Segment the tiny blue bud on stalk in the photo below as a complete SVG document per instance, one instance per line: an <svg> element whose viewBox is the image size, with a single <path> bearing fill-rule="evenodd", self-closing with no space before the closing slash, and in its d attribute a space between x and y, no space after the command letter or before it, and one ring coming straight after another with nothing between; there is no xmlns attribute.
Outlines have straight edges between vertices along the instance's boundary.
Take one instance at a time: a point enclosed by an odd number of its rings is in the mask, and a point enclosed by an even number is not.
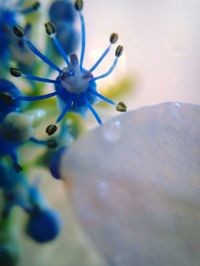
<svg viewBox="0 0 200 266"><path fill-rule="evenodd" d="M50 7L49 12L50 20L57 24L61 22L71 23L71 24L75 22L76 17L76 13L74 9L73 1L69 1L57 0L55 2L54 0Z"/></svg>
<svg viewBox="0 0 200 266"><path fill-rule="evenodd" d="M53 240L59 235L62 225L61 220L57 212L53 210L48 208L49 209L36 209L31 212L26 227L26 233L34 240L39 243L45 243Z"/></svg>

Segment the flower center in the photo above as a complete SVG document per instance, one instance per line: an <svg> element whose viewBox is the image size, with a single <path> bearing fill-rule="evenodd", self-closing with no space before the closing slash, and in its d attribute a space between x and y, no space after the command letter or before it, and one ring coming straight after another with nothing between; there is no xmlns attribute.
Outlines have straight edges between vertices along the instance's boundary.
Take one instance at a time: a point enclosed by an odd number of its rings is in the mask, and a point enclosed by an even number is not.
<svg viewBox="0 0 200 266"><path fill-rule="evenodd" d="M62 85L68 92L72 93L79 94L86 91L89 83L93 77L92 73L88 71L83 70L83 72L81 71L77 55L76 54L72 54L71 56L70 54L70 64L68 67L64 68L62 72L59 76L60 81Z"/></svg>

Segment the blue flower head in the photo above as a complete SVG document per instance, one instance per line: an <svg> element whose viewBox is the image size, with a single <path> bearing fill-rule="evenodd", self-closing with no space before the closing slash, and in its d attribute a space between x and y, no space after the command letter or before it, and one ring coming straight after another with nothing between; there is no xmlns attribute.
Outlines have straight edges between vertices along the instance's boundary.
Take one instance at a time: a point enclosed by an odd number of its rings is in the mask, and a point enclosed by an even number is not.
<svg viewBox="0 0 200 266"><path fill-rule="evenodd" d="M50 22L45 24L47 34L48 34L65 61L66 65L63 69L61 69L39 51L27 37L23 29L16 25L13 30L17 37L22 39L31 50L35 54L58 73L57 78L54 80L35 76L23 73L18 69L14 68L11 69L11 74L16 77L23 76L28 79L42 82L53 83L55 87L55 91L52 92L45 95L35 96L20 96L18 101L30 101L41 100L57 96L59 101L59 105L62 109L62 110L57 119L55 124L49 125L46 130L47 134L52 135L57 129L56 123L59 123L64 117L67 112L77 112L84 115L87 110L90 110L100 125L103 123L101 119L93 107L97 99L100 99L115 106L118 111L126 111L126 105L121 102L117 104L113 101L107 98L98 92L96 82L110 75L114 70L123 51L123 47L119 44L115 51L115 58L111 66L108 71L98 76L94 76L93 72L107 55L111 48L118 40L118 36L116 33L112 33L110 37L108 46L97 61L91 68L87 69L83 66L86 44L86 37L84 17L82 13L83 5L83 0L77 0L75 3L75 9L78 13L80 19L82 40L81 38L81 49L80 58L78 58L77 54L71 54L68 58L67 54L60 43L56 35L56 27Z"/></svg>
<svg viewBox="0 0 200 266"><path fill-rule="evenodd" d="M3 60L6 64L6 61L9 57L10 53L9 46L10 48L10 44L16 41L13 37L12 30L13 26L19 21L22 16L26 15L35 11L39 8L40 5L39 2L35 2L34 4L29 7L25 8L21 8L22 4L23 1L18 0L15 4L13 0L10 1L0 0L0 52L1 60Z"/></svg>

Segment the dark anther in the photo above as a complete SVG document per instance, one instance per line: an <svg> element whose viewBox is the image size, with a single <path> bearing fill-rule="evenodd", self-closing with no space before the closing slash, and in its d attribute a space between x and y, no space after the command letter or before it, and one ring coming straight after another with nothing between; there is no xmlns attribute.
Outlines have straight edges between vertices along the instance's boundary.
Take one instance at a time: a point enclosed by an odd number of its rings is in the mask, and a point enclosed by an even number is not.
<svg viewBox="0 0 200 266"><path fill-rule="evenodd" d="M119 102L116 107L116 110L120 112L126 112L127 111L127 107L123 102Z"/></svg>
<svg viewBox="0 0 200 266"><path fill-rule="evenodd" d="M110 43L113 44L117 42L118 40L118 34L116 33L112 33L110 36Z"/></svg>
<svg viewBox="0 0 200 266"><path fill-rule="evenodd" d="M9 105L13 103L14 99L12 96L13 95L11 95L7 92L0 92L0 100L1 100L7 104Z"/></svg>
<svg viewBox="0 0 200 266"><path fill-rule="evenodd" d="M33 6L34 10L36 10L41 6L40 1L39 3L38 1L34 3Z"/></svg>
<svg viewBox="0 0 200 266"><path fill-rule="evenodd" d="M54 134L57 130L57 126L55 124L51 124L46 128L46 132L49 136Z"/></svg>
<svg viewBox="0 0 200 266"><path fill-rule="evenodd" d="M54 23L48 22L46 23L45 24L46 32L48 35L52 35L56 33L56 29L54 25L52 24Z"/></svg>
<svg viewBox="0 0 200 266"><path fill-rule="evenodd" d="M81 0L76 0L75 3L75 8L77 11L81 11L83 8L83 1Z"/></svg>
<svg viewBox="0 0 200 266"><path fill-rule="evenodd" d="M116 49L115 54L116 57L120 57L122 55L123 51L123 46L119 45Z"/></svg>
<svg viewBox="0 0 200 266"><path fill-rule="evenodd" d="M22 171L23 169L20 164L16 163L14 164L13 165L13 166L16 172L18 173Z"/></svg>
<svg viewBox="0 0 200 266"><path fill-rule="evenodd" d="M10 72L12 76L16 77L20 77L22 73L19 69L15 68L10 68Z"/></svg>
<svg viewBox="0 0 200 266"><path fill-rule="evenodd" d="M17 25L13 27L13 31L17 37L21 38L24 37L24 30L19 26Z"/></svg>
<svg viewBox="0 0 200 266"><path fill-rule="evenodd" d="M56 140L54 139L49 139L47 142L47 144L48 148L52 149L56 149L58 146L58 144Z"/></svg>

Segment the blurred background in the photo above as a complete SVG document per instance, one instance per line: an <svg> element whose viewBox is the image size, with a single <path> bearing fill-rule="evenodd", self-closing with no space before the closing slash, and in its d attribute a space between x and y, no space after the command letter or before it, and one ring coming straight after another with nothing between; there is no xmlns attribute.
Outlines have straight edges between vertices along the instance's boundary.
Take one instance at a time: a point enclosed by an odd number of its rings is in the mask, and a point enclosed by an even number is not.
<svg viewBox="0 0 200 266"><path fill-rule="evenodd" d="M85 4L84 14L86 19L88 43L87 44L87 57L91 51L94 57L95 52L106 46L106 41L110 33L114 31L118 32L122 43L125 49L125 53L118 66L116 71L112 74L111 79L115 81L127 72L135 83L135 90L127 96L130 109L141 106L146 105L169 101L179 101L195 103L200 103L200 90L199 86L200 82L200 18L199 14L200 6L200 0L128 0L124 1L120 0L104 0L100 1L96 0L87 0Z"/></svg>

